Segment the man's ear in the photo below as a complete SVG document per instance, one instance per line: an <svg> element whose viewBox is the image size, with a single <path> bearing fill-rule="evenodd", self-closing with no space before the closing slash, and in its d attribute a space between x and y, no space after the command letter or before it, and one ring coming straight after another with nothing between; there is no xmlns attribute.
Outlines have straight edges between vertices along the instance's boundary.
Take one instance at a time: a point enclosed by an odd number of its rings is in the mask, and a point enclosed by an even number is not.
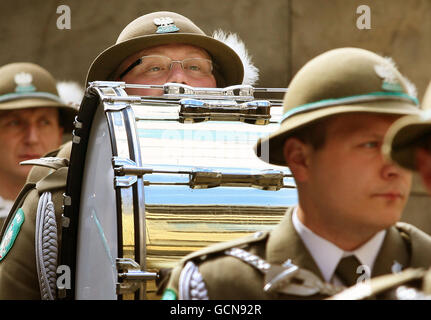
<svg viewBox="0 0 431 320"><path fill-rule="evenodd" d="M299 182L304 182L308 179L309 171L309 159L311 148L311 146L307 144L296 138L287 138L284 144L283 152L286 163L293 175L297 184Z"/></svg>
<svg viewBox="0 0 431 320"><path fill-rule="evenodd" d="M416 160L416 166L423 182L429 193L430 191L431 194L431 154L426 150L422 148L417 148L415 152Z"/></svg>

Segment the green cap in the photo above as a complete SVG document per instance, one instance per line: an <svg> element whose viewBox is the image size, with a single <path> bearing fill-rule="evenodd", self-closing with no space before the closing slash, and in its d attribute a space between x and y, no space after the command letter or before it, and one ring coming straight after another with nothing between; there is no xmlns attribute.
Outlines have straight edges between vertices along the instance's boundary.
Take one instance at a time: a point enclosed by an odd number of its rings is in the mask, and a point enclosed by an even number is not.
<svg viewBox="0 0 431 320"><path fill-rule="evenodd" d="M417 143L427 136L431 134L431 81L423 98L422 107L422 112L418 115L413 115L404 117L396 121L389 129L385 137L385 140L382 149L386 158L390 159L405 168L412 170L416 170L415 155L415 148L417 147Z"/></svg>
<svg viewBox="0 0 431 320"><path fill-rule="evenodd" d="M64 102L59 96L56 86L56 81L48 71L36 64L25 62L17 62L8 64L0 67L0 110L8 110L43 107L50 107L59 108L61 115L62 123L64 123L66 133L72 130L74 117L76 116L77 112L76 108Z"/></svg>
<svg viewBox="0 0 431 320"><path fill-rule="evenodd" d="M315 121L332 115L355 112L376 113L402 115L417 114L419 110L414 86L404 77L399 72L392 61L367 50L356 48L338 48L324 53L316 57L304 65L293 78L284 97L283 106L283 115L278 130L267 137L260 139L255 147L256 154L264 161L278 165L286 165L283 154L283 148L286 137L294 135L295 131L311 124Z"/></svg>
<svg viewBox="0 0 431 320"><path fill-rule="evenodd" d="M242 83L244 74L244 68L241 59L234 50L224 43L207 35L189 19L177 13L165 11L160 11L144 15L136 19L127 25L120 34L115 44L108 48L98 55L91 65L87 76L86 83L93 81L116 80L112 78L113 73L124 60L130 56L146 48L166 44L177 43L193 45L206 50L210 55L214 63L215 68L214 73L218 86L223 87Z"/></svg>

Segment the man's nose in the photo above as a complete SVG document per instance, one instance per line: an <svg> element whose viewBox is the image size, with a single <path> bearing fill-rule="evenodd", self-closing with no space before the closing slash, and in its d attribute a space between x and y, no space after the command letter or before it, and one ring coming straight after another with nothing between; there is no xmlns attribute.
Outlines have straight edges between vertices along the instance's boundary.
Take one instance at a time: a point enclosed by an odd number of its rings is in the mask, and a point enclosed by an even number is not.
<svg viewBox="0 0 431 320"><path fill-rule="evenodd" d="M36 124L28 124L26 127L25 137L26 142L30 144L34 144L39 142L40 134L39 130Z"/></svg>
<svg viewBox="0 0 431 320"><path fill-rule="evenodd" d="M386 179L392 179L397 177L401 175L405 172L405 170L397 165L393 162L389 160L384 159L383 161L382 174L383 178Z"/></svg>
<svg viewBox="0 0 431 320"><path fill-rule="evenodd" d="M189 85L188 81L188 77L182 67L181 63L175 62L173 62L171 68L169 72L168 78L166 82L180 83Z"/></svg>

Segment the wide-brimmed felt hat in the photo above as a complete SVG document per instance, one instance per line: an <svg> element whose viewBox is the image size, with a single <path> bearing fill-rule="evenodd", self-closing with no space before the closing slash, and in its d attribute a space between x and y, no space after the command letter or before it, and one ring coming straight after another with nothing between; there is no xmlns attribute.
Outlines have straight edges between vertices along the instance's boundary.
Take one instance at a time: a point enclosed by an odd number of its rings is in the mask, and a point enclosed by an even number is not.
<svg viewBox="0 0 431 320"><path fill-rule="evenodd" d="M189 19L177 13L165 11L161 11L144 15L136 19L127 25L120 34L115 44L108 48L98 55L91 65L87 75L86 87L90 81L116 80L112 78L114 72L123 61L130 56L146 48L166 44L179 43L193 45L205 49L211 57L214 63L214 74L218 87L241 84L244 76L244 68L240 58L232 48L222 42L215 39L207 35Z"/></svg>
<svg viewBox="0 0 431 320"><path fill-rule="evenodd" d="M417 114L419 110L414 86L399 72L391 60L364 49L356 48L337 48L324 53L311 60L302 67L291 81L283 101L283 115L281 119L279 128L272 134L259 140L255 147L256 154L264 161L278 165L286 165L283 153L283 148L286 137L294 135L295 131L310 125L316 121L333 115L346 113L359 112L401 115Z"/></svg>
<svg viewBox="0 0 431 320"><path fill-rule="evenodd" d="M394 122L390 128L388 129L382 149L386 158L390 159L405 168L412 170L416 170L415 155L415 150L423 139L427 138L431 138L431 81L427 89L421 104L422 110L419 115L406 116Z"/></svg>
<svg viewBox="0 0 431 320"><path fill-rule="evenodd" d="M56 81L52 75L46 70L40 66L36 64L28 62L15 62L0 67L0 110L10 110L31 108L44 107L51 107L58 108L60 112L60 120L63 125L66 132L71 132L74 118L77 113L77 109L63 101L59 96L56 86Z"/></svg>

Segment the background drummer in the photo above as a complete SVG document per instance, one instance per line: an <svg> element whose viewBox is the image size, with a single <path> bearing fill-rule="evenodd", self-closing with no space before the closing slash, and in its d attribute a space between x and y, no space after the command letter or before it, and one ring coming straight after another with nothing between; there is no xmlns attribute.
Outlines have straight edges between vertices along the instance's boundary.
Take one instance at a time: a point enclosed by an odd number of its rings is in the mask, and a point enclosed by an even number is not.
<svg viewBox="0 0 431 320"><path fill-rule="evenodd" d="M77 110L72 106L62 101L59 96L56 81L48 71L33 63L12 63L0 67L0 149L2 153L0 160L0 224L2 224L19 192L24 184L31 166L20 166L20 161L39 158L48 152L58 148L62 142L64 132L71 131L71 125Z"/></svg>
<svg viewBox="0 0 431 320"><path fill-rule="evenodd" d="M258 79L258 69L253 65L244 45L235 34L226 34L220 30L216 32L212 36L208 36L189 19L176 13L163 11L144 15L136 19L127 25L118 37L116 44L106 49L96 57L89 70L86 83L97 80L113 80L136 84L150 84L161 85L168 82L180 83L196 87L224 87L232 85L244 84L253 85ZM128 94L145 95L161 95L163 90L155 89L127 89Z"/></svg>

